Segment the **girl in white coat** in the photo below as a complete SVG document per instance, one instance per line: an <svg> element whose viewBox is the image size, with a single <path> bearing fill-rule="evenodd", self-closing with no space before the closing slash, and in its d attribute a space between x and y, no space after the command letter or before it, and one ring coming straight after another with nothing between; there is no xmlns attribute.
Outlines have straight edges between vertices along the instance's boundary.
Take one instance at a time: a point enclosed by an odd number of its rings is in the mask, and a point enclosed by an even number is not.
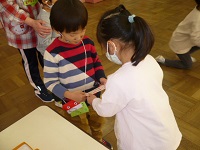
<svg viewBox="0 0 200 150"><path fill-rule="evenodd" d="M89 95L87 98L87 102L92 105L94 109L100 116L109 117L116 115L115 125L114 129L117 140L118 150L176 150L180 143L182 136L178 128L174 115L170 106L168 97L162 86L163 77L163 73L159 65L153 57L148 53L150 52L154 42L154 37L148 24L140 17L133 15L122 5L120 6L112 10L105 12L98 23L97 32L97 38L102 47L107 49L106 57L113 62L122 65L117 71L108 77L105 91L102 95L102 99L98 98L93 95Z"/></svg>

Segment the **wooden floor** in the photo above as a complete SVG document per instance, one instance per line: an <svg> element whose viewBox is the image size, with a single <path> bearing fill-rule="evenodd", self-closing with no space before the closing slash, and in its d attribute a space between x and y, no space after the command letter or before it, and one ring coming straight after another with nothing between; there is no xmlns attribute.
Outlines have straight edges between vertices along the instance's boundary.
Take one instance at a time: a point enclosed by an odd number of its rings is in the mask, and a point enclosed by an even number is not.
<svg viewBox="0 0 200 150"><path fill-rule="evenodd" d="M155 35L155 44L150 54L155 57L160 54L172 59L176 58L173 52L169 49L168 44L171 34L179 22L192 10L195 5L194 0L145 0L147 1L139 0L105 0L96 4L85 3L85 5L88 9L89 13L89 21L87 29L87 35L91 37L95 42L99 54L106 73L108 75L118 69L119 66L111 63L106 59L97 42L95 37L96 27L100 15L104 10L112 8L122 3L133 13L144 18L151 26ZM170 98L170 102L178 124L183 136L181 143L178 150L200 150L200 51L199 51L191 55L197 59L191 70L181 70L162 66L164 73L164 77L163 86ZM0 28L0 132L4 129L30 112L39 106L43 105L47 105L60 114L65 116L65 112L55 106L54 103L47 104L40 101L34 94L33 89L28 82L21 65L21 58L17 50L7 45L7 41L5 37L4 31ZM116 141L113 130L114 117L106 119L106 123L103 129L105 139L111 142L115 150L116 150Z"/></svg>

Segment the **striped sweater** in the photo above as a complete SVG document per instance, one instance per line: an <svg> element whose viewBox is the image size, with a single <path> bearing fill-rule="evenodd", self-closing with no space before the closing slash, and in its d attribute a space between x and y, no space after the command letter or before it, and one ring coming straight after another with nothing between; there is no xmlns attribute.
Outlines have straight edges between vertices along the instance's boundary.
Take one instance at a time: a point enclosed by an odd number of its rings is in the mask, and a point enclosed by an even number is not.
<svg viewBox="0 0 200 150"><path fill-rule="evenodd" d="M70 43L65 43L61 41L57 38L48 46L44 54L44 82L46 87L53 93L57 96L62 99L64 98L64 94L66 90L73 91L79 90L84 91L92 88L95 82L100 80L100 78L105 78L105 74L103 68L96 51L93 41L86 36L85 36L81 42L75 45L69 44Z"/></svg>

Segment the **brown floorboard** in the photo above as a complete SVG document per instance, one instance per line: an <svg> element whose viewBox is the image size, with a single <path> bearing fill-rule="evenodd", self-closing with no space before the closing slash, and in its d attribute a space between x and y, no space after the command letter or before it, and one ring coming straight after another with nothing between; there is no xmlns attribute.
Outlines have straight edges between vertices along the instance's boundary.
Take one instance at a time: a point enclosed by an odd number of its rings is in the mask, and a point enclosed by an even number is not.
<svg viewBox="0 0 200 150"><path fill-rule="evenodd" d="M194 8L195 4L193 0L150 0L146 1L138 0L105 0L96 4L84 3L88 10L89 14L89 20L86 34L91 37L94 41L101 59L107 76L117 70L119 66L113 64L107 60L96 39L96 26L101 13L122 3L133 13L144 18L151 26L155 35L155 44L150 54L155 57L160 54L172 59L176 59L175 55L169 48L168 43L173 31L181 20ZM200 51L199 51L191 55L197 59L191 70L182 70L161 66L163 70L164 76L163 86L169 96L171 105L179 127L183 135L183 138L179 147L178 150L200 150ZM46 105L65 117L65 112L58 108L53 103L47 104L42 102L35 96L32 88L27 80L21 65L21 58L16 49L8 46L3 29L0 29L0 131L1 131L15 122L33 110L42 105ZM103 129L105 139L111 142L115 150L116 150L116 140L113 129L114 121L114 117L106 119L106 123Z"/></svg>

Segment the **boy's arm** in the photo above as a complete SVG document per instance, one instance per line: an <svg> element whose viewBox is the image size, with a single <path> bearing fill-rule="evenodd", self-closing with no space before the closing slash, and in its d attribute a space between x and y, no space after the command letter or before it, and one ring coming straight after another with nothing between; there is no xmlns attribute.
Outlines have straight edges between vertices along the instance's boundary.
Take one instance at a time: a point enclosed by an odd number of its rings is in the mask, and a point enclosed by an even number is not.
<svg viewBox="0 0 200 150"><path fill-rule="evenodd" d="M79 103L82 102L84 102L86 100L86 96L85 92L79 91L65 91L64 96L65 97L69 99L73 100Z"/></svg>
<svg viewBox="0 0 200 150"><path fill-rule="evenodd" d="M54 57L47 51L45 51L44 56L44 69L43 67L44 75L44 81L45 85L47 88L49 90L61 99L65 98L64 97L64 93L68 90L63 86L62 85L60 82L58 75L59 74L58 65L57 65L58 63Z"/></svg>
<svg viewBox="0 0 200 150"><path fill-rule="evenodd" d="M53 93L58 97L61 99L65 99L66 98L74 100L78 102L80 102L85 101L86 97L85 92L79 91L68 91L68 89L63 86L60 81L58 76L60 71L59 70L58 63L54 57L47 51L45 51L44 56L44 81L45 85L49 91L50 90Z"/></svg>
<svg viewBox="0 0 200 150"><path fill-rule="evenodd" d="M94 45L91 45L91 49L92 55L91 56L93 60L93 64L94 66L96 79L101 83L100 80L102 78L106 78L106 77L103 66L102 65L97 53L96 49Z"/></svg>

